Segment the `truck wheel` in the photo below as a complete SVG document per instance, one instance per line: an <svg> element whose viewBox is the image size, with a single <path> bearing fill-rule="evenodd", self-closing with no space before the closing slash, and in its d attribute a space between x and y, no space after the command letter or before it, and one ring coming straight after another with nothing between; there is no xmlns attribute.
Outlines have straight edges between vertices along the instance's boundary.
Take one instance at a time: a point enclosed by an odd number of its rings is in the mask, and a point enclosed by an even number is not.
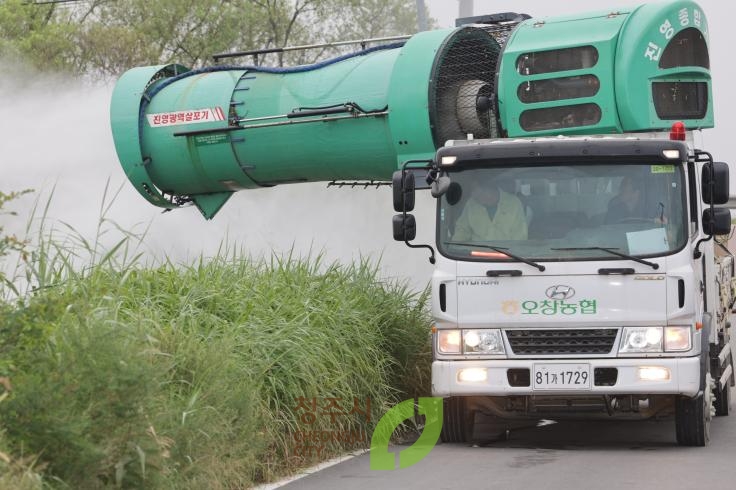
<svg viewBox="0 0 736 490"><path fill-rule="evenodd" d="M708 370L705 374L705 386L703 393L693 398L682 396L676 396L675 411L676 435L678 444L685 446L708 446L710 435L710 422L715 413L714 400L714 391L715 383Z"/></svg>
<svg viewBox="0 0 736 490"><path fill-rule="evenodd" d="M714 402L715 408L715 416L728 416L730 411L730 406L731 402L730 395L730 380L728 380L725 387L721 390L717 385L714 392L715 398ZM729 353L729 363L726 365L733 365L732 356ZM720 368L718 372L720 374Z"/></svg>
<svg viewBox="0 0 736 490"><path fill-rule="evenodd" d="M728 416L730 411L730 383L727 383L725 387L722 390L717 388L715 391L714 403L716 416Z"/></svg>
<svg viewBox="0 0 736 490"><path fill-rule="evenodd" d="M475 412L468 410L465 397L451 397L443 400L443 424L441 434L441 441L451 443L460 443L469 442L472 438L475 414Z"/></svg>

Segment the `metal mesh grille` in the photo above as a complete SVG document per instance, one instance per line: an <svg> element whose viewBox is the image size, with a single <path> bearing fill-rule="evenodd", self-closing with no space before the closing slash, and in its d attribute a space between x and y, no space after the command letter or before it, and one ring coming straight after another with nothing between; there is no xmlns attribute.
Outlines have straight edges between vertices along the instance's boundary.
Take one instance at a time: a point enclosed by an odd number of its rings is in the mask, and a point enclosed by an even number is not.
<svg viewBox="0 0 736 490"><path fill-rule="evenodd" d="M465 139L469 133L476 138L498 137L496 114L494 110L495 98L495 75L501 49L516 23L477 27L467 27L459 30L447 40L437 58L432 77L433 82L430 86L430 116L435 146L440 147L449 139Z"/></svg>
<svg viewBox="0 0 736 490"><path fill-rule="evenodd" d="M607 354L611 352L617 335L617 329L586 329L564 330L539 330L535 329L523 330L506 330L505 332L511 348L514 354L519 355L594 354Z"/></svg>

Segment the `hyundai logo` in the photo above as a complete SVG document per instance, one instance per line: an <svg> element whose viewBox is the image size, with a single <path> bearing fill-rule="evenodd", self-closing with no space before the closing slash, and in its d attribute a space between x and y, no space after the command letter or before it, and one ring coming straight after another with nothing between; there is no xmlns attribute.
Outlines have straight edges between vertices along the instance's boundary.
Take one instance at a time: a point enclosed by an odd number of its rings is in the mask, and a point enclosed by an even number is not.
<svg viewBox="0 0 736 490"><path fill-rule="evenodd" d="M545 293L548 298L555 300L566 300L571 298L575 295L575 291L572 287L565 285L555 285L548 288Z"/></svg>

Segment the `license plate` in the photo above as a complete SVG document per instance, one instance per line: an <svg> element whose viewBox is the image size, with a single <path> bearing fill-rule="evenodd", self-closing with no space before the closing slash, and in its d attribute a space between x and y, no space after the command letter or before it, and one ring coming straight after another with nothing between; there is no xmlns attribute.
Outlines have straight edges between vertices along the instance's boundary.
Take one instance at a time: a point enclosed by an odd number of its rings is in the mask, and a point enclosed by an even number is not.
<svg viewBox="0 0 736 490"><path fill-rule="evenodd" d="M590 364L563 364L544 363L533 365L533 390L589 390L591 385Z"/></svg>

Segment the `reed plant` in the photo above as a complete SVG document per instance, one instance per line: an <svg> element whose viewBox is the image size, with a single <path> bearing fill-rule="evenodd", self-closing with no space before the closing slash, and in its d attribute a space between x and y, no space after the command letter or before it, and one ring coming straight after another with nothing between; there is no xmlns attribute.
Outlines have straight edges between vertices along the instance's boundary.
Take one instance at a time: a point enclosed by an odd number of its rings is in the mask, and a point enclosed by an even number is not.
<svg viewBox="0 0 736 490"><path fill-rule="evenodd" d="M245 488L257 482L269 481L325 458L356 448L355 441L332 440L318 453L301 451L298 433L369 433L383 414L398 401L428 393L430 352L427 292L412 292L405 284L382 280L376 264L364 260L351 264L326 263L319 254L274 256L266 259L252 259L245 250L224 247L213 257L201 257L192 263L144 262L139 252L144 237L118 229L104 218L105 204L97 237L89 241L71 229L50 229L44 206L26 260L22 262L13 288L5 287L0 305L0 375L13 384L0 405L0 453L34 458L31 473L43 479L43 485L60 488ZM0 460L0 490L9 478L28 478ZM321 413L327 400L336 400L343 413L329 417ZM314 418L305 417L304 406L316 401ZM370 402L370 412L349 411L357 404L365 410ZM120 238L101 237L112 229Z"/></svg>

